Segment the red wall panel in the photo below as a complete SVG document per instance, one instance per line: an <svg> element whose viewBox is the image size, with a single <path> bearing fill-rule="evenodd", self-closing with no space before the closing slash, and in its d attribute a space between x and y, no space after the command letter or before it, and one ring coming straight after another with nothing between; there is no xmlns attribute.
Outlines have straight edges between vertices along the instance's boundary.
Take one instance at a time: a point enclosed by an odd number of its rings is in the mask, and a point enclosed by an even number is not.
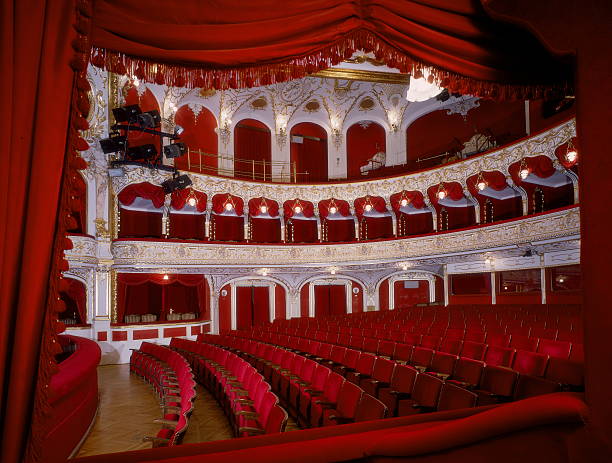
<svg viewBox="0 0 612 463"><path fill-rule="evenodd" d="M219 327L220 331L231 330L231 288L229 284L222 287L220 292L219 299ZM223 293L224 289L226 291L226 295L224 297Z"/></svg>
<svg viewBox="0 0 612 463"><path fill-rule="evenodd" d="M190 333L192 336L200 334L202 332L201 328L203 328L200 326L192 326L190 330Z"/></svg>
<svg viewBox="0 0 612 463"><path fill-rule="evenodd" d="M177 111L175 115L175 123L184 129L179 141L185 144L191 150L197 150L202 151L208 154L218 154L218 137L215 131L217 125L214 115L207 109L202 107L196 119L193 112L189 106L181 106ZM217 173L217 157L206 156L195 153L190 153L188 158L187 154L175 159L175 166L180 169L187 170L188 168L206 173Z"/></svg>
<svg viewBox="0 0 612 463"><path fill-rule="evenodd" d="M275 284L275 319L286 319L286 293L285 288L278 284Z"/></svg>
<svg viewBox="0 0 612 463"><path fill-rule="evenodd" d="M126 341L127 339L127 331L119 331L113 330L112 333L112 341Z"/></svg>
<svg viewBox="0 0 612 463"><path fill-rule="evenodd" d="M359 313L364 311L363 287L358 283L352 281L351 286L352 313ZM357 287L358 291L356 294L354 291Z"/></svg>
<svg viewBox="0 0 612 463"><path fill-rule="evenodd" d="M541 304L541 292L540 269L526 269L524 270L518 270L497 272L496 277L496 304Z"/></svg>
<svg viewBox="0 0 612 463"><path fill-rule="evenodd" d="M101 342L107 341L107 331L101 331L97 333L97 340Z"/></svg>
<svg viewBox="0 0 612 463"><path fill-rule="evenodd" d="M147 329L143 330L134 330L133 333L133 340L148 339L155 338L159 337L159 333L158 329Z"/></svg>
<svg viewBox="0 0 612 463"><path fill-rule="evenodd" d="M300 311L301 317L309 317L309 289L310 283L307 283L301 288L300 293Z"/></svg>
<svg viewBox="0 0 612 463"><path fill-rule="evenodd" d="M385 310L389 310L389 280L385 279L379 286L379 310L383 311Z"/></svg>
<svg viewBox="0 0 612 463"><path fill-rule="evenodd" d="M163 337L172 337L187 336L187 327L173 327L171 328L164 328L163 331Z"/></svg>
<svg viewBox="0 0 612 463"><path fill-rule="evenodd" d="M490 273L474 273L472 274L450 275L449 280L450 289L449 294L449 302L452 304L492 304L491 283Z"/></svg>
<svg viewBox="0 0 612 463"><path fill-rule="evenodd" d="M236 125L234 135L234 177L238 178L253 179L253 171L255 175L255 179L263 180L264 176L269 180L271 176L271 138L270 132L266 125L261 122L251 119L246 119L241 121ZM261 161L267 162L264 172L264 167ZM257 161L254 165L252 161Z"/></svg>
<svg viewBox="0 0 612 463"><path fill-rule="evenodd" d="M394 281L394 309L413 306L418 303L425 303L429 302L429 281L421 280L417 282L418 287L414 288L405 288L404 281Z"/></svg>
<svg viewBox="0 0 612 463"><path fill-rule="evenodd" d="M291 135L303 136L302 143L290 142L290 148L292 168L294 163L298 174L297 178L298 182L324 182L328 180L328 165L327 134L324 128L314 123L306 122L295 125L291 130ZM307 171L308 175L298 175L306 173Z"/></svg>

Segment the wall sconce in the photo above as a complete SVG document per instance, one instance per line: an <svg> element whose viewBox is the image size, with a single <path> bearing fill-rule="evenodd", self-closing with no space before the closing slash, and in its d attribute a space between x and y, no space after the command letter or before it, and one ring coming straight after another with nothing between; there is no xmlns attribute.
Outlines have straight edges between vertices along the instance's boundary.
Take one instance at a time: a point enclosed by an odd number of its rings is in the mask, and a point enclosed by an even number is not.
<svg viewBox="0 0 612 463"><path fill-rule="evenodd" d="M476 182L476 185L479 191L483 191L487 186L487 184L485 180L484 179L482 172L479 172Z"/></svg>
<svg viewBox="0 0 612 463"><path fill-rule="evenodd" d="M568 162L573 163L577 160L578 156L578 152L572 141L571 137L567 143L567 147L566 151L565 158Z"/></svg>
<svg viewBox="0 0 612 463"><path fill-rule="evenodd" d="M438 189L436 195L440 201L441 200L444 199L447 195L447 193L445 189L444 188L444 184L443 182L439 184Z"/></svg>
<svg viewBox="0 0 612 463"><path fill-rule="evenodd" d="M526 160L523 158L521 161L519 169L519 174L520 178L524 180L529 176L530 172Z"/></svg>

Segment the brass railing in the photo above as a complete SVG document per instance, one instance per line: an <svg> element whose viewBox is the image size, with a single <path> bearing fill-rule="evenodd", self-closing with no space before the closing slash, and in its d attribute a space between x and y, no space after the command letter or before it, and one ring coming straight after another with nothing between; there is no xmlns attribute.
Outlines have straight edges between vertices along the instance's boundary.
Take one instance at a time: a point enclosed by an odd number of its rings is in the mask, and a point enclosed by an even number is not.
<svg viewBox="0 0 612 463"><path fill-rule="evenodd" d="M295 183L308 181L309 172L297 172L296 162L257 160L238 158L226 155L209 153L201 150L193 149L188 149L186 154L188 171L210 174L228 177L245 178L254 180L273 181L277 181L289 183ZM206 158L216 159L217 166L208 165L202 162ZM222 167L220 161L232 161L234 168L228 168ZM195 160L193 155L198 155Z"/></svg>

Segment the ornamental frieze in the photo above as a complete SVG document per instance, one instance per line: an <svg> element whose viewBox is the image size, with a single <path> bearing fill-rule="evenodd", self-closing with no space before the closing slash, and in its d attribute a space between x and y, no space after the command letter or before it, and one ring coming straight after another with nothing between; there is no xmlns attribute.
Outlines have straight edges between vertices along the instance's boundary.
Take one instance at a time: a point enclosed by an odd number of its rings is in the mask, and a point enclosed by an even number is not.
<svg viewBox="0 0 612 463"><path fill-rule="evenodd" d="M578 206L552 213L460 231L384 241L334 244L290 245L275 245L192 243L181 243L158 241L114 241L111 247L115 265L218 265L271 266L284 265L383 262L500 247L578 235L580 231L580 214Z"/></svg>
<svg viewBox="0 0 612 463"><path fill-rule="evenodd" d="M256 197L273 198L281 204L287 200L299 198L311 201L315 204L320 201L332 197L343 199L351 203L357 198L367 195L375 195L389 198L390 195L405 190L417 190L425 193L428 188L441 182L458 182L465 186L467 178L482 171L500 171L509 177L509 166L527 156L531 157L543 155L552 159L554 165L560 168L554 152L556 148L575 135L575 121L571 120L547 131L509 146L461 161L424 171L391 178L367 181L310 185L288 184L268 184L230 178L224 178L188 172L195 189L206 193L210 199L215 194L230 193L246 200ZM130 184L144 182L159 184L171 177L171 173L139 167L123 166L124 176L112 177L113 191L117 193Z"/></svg>

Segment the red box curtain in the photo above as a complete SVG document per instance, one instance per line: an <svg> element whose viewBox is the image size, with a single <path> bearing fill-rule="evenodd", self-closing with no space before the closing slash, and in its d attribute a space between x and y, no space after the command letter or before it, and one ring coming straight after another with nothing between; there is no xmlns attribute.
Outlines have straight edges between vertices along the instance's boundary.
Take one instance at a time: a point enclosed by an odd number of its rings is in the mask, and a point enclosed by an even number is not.
<svg viewBox="0 0 612 463"><path fill-rule="evenodd" d="M172 307L173 312L182 313L192 312L198 314L204 319L209 318L208 303L208 285L203 275L180 274L176 275L125 273L120 273L117 277L117 323L123 323L125 315L152 313L158 315L158 320L164 320Z"/></svg>
<svg viewBox="0 0 612 463"><path fill-rule="evenodd" d="M66 305L66 310L58 315L58 319L68 318L72 318L73 314L76 315L77 323L82 324L88 323L87 322L86 291L85 285L80 281L70 278L65 279L69 286L65 291L61 291L60 296Z"/></svg>

